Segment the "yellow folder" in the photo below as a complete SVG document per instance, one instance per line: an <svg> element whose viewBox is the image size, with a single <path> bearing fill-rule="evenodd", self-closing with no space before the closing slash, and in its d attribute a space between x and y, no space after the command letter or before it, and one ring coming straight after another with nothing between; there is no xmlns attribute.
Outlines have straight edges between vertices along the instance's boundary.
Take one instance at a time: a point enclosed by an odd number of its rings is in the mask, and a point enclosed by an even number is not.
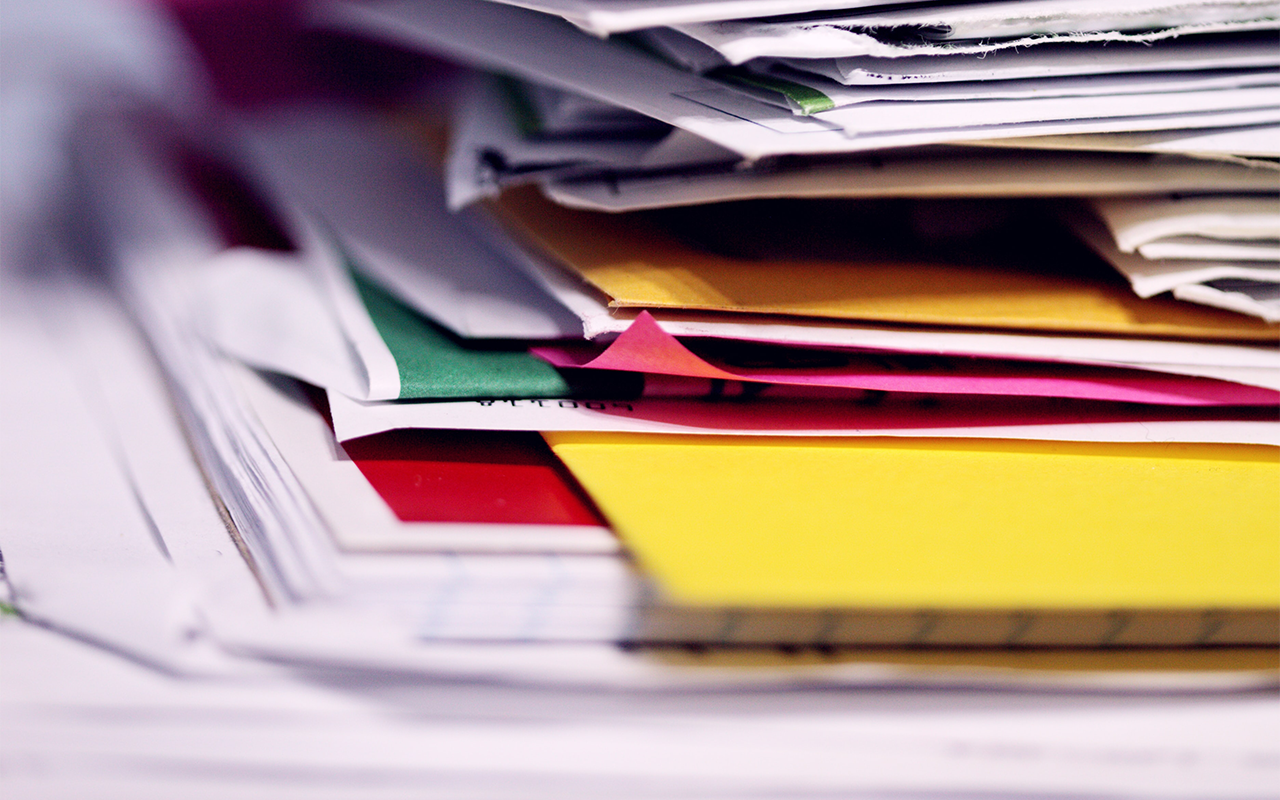
<svg viewBox="0 0 1280 800"><path fill-rule="evenodd" d="M794 608L1108 609L1113 608L1210 609L1280 607L1280 449L1261 446L1201 444L1130 444L949 439L828 439L554 433L544 435L671 601L695 605Z"/></svg>
<svg viewBox="0 0 1280 800"><path fill-rule="evenodd" d="M514 233L606 294L614 307L682 309L788 315L856 321L1179 338L1276 341L1280 328L1246 316L1164 298L1138 299L1124 280L1103 267L1100 277L1061 274L1036 269L1037 256L1029 253L1025 269L955 263L894 260L845 261L746 259L706 252L689 245L644 214L608 214L563 208L545 200L532 187L507 191L492 207Z"/></svg>

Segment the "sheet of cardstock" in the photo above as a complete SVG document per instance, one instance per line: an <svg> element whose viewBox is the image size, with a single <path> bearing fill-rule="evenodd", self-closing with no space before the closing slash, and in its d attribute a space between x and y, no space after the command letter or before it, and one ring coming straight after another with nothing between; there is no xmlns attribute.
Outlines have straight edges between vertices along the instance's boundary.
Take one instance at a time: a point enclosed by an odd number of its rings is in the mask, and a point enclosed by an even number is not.
<svg viewBox="0 0 1280 800"><path fill-rule="evenodd" d="M832 59L798 58L760 61L761 66L774 63L824 76L841 83L853 85L873 85L887 83L1012 80L1080 75L1219 70L1276 66L1280 59L1269 36L1261 35L1226 39L1189 37L1146 43L1112 42L1105 47L1065 44L1042 45L1030 50L1007 50L988 53L982 59L963 54L905 56L894 58L867 56Z"/></svg>
<svg viewBox="0 0 1280 800"><path fill-rule="evenodd" d="M760 57L828 59L861 56L896 57L961 54L974 56L1006 50L1025 50L1044 45L1064 43L1100 45L1124 42L1154 42L1191 35L1275 29L1277 4L1269 0L1221 3L1141 2L1136 6L1093 0L1084 3L1055 0L1022 0L1018 2L945 5L930 4L921 8L801 20L730 20L670 26L714 49L735 65Z"/></svg>
<svg viewBox="0 0 1280 800"><path fill-rule="evenodd" d="M1280 453L1273 448L1222 445L1121 444L868 439L856 440L646 436L558 433L546 437L665 594L684 602L727 606L1002 608L1273 608L1280 605L1280 509L1275 490L1280 481Z"/></svg>

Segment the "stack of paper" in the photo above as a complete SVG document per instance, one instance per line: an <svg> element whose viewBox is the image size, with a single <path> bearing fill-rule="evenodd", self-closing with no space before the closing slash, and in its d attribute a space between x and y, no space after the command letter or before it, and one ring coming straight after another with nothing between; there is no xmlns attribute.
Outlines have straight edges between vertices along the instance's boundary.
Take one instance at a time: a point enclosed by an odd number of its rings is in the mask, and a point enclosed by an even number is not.
<svg viewBox="0 0 1280 800"><path fill-rule="evenodd" d="M1149 201L1116 198L1094 200L1094 211L1109 230L1110 238L1089 219L1078 222L1083 236L1130 280L1135 292L1146 298L1169 290L1177 298L1257 316L1271 322L1280 321L1280 208L1274 195L1208 195Z"/></svg>
<svg viewBox="0 0 1280 800"><path fill-rule="evenodd" d="M460 72L448 91L379 110L316 102L247 115L211 129L131 100L102 107L74 142L77 162L122 293L152 342L208 479L265 594L300 619L358 620L397 649L418 641L603 641L650 645L1255 645L1275 643L1280 356L1268 321L1130 289L1091 249L1111 246L1077 198L1090 198L1122 250L1242 259L1268 251L1276 169L1256 147L1275 121L1271 7L1264 3L1132 4L1132 9L985 4L860 11L741 21L746 5L659 3L565 16L598 34L643 28L637 36L598 38L546 13L475 0L323 4L312 24L506 73ZM361 652L301 633L230 623L227 635L292 653ZM1167 192L1230 192L1255 199L1221 217L1164 214ZM1260 279L1253 273L1184 271L1164 289L1223 291L1220 280ZM1130 134L1173 130L1158 156ZM909 77L885 78L886 64L916 64ZM1013 138L1018 147L979 148L979 140Z"/></svg>
<svg viewBox="0 0 1280 800"><path fill-rule="evenodd" d="M1170 219L1133 191L1268 191L1277 175L1246 146L1218 150L1236 161L1112 153L1131 178L1072 153L1037 162L1064 181L1000 189L1030 149L989 150L974 192L964 172L976 138L1183 129L1260 136L1271 119L1273 78L1250 33L1275 27L1265 4L1135 5L1131 14L1046 6L1027 18L979 5L825 19L692 23L647 30L643 43L701 40L757 72L748 73L682 69L628 40L600 40L539 12L454 1L325 5L315 24L412 45L521 78L464 75L456 87L443 189L437 167L439 132L419 101L393 116L317 104L247 117L217 143L170 123L157 148L157 122L117 114L81 147L96 196L139 198L103 208L127 292L172 374L209 472L257 572L273 597L360 606L403 635L441 639L531 639L742 644L1255 644L1273 641L1280 553L1275 542L1280 352L1268 322L1130 290L1061 223L1080 211L1008 196L1125 194L1094 202L1126 249L1119 210ZM779 70L839 71L849 58L987 60L1005 52L1012 69L1035 69L1043 46L1091 63L1094 48L1135 40L1147 51L1195 33L1233 57L1255 52L1255 62L1114 66L1104 74L914 76L935 95L827 88L831 111L752 97ZM1139 246L1178 253L1266 252L1268 222L1238 214L1188 230L1244 240L1186 241L1188 229L1159 227ZM849 151L958 142L969 149L894 150L910 180L858 186L870 162L845 160ZM614 192L627 173L644 183L651 209L616 215L582 208L589 191ZM204 159L204 171L237 171L212 212L183 186L183 164ZM326 389L327 401L229 364L219 354ZM747 204L692 204L754 195L707 189L739 181L772 187ZM1029 123L1043 97L1061 98L1061 124ZM863 131L844 113L867 108L883 127ZM855 29L843 45L820 49L812 38ZM671 180L696 183L705 194L664 193ZM541 443L520 432L543 432L570 479ZM956 189L926 188L933 167Z"/></svg>
<svg viewBox="0 0 1280 800"><path fill-rule="evenodd" d="M264 6L174 4L191 37L142 3L4 7L6 176L3 187L0 419L0 772L18 796L697 796L922 794L1253 797L1275 783L1274 720L1280 590L1280 354L1275 323L1277 7L1253 0L875 4L844 0L440 0ZM280 79L266 49L286 17L303 27L281 52L322 91L250 109L217 101L190 49L230 41L252 85ZM200 31L226 14L232 37Z"/></svg>

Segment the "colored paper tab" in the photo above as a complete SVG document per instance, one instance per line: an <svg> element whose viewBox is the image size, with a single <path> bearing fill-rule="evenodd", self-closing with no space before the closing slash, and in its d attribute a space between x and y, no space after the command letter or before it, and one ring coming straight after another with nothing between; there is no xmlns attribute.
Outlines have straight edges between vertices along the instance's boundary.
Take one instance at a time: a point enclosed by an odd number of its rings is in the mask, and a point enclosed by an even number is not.
<svg viewBox="0 0 1280 800"><path fill-rule="evenodd" d="M572 392L555 368L522 349L501 349L491 345L472 346L448 334L354 271L353 278L371 319L394 359L400 375L400 399L457 399L521 397L566 397Z"/></svg>
<svg viewBox="0 0 1280 800"><path fill-rule="evenodd" d="M518 432L473 432L409 430L397 431L347 442L342 447L372 486L402 522L453 522L599 526L602 522L537 435Z"/></svg>

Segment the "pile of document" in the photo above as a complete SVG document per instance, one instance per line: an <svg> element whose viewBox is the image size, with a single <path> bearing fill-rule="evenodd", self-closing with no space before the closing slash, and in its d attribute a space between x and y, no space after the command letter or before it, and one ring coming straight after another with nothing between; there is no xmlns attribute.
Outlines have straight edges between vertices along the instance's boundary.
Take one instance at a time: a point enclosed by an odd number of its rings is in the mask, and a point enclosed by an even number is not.
<svg viewBox="0 0 1280 800"><path fill-rule="evenodd" d="M330 3L313 10L316 29L451 58L464 65L443 88L379 110L316 102L242 116L213 134L175 117L117 107L85 130L76 149L125 293L164 365L210 482L267 595L305 615L360 612L391 641L566 641L753 646L1274 645L1277 446L1280 360L1267 292L1277 281L1277 86L1274 8L1264 3L1135 3L1120 10L1047 1L824 11L741 21L735 3L527 9L481 1ZM1114 256L1178 260L1157 283ZM1136 293L1095 250L1117 261Z"/></svg>
<svg viewBox="0 0 1280 800"><path fill-rule="evenodd" d="M3 325L10 371L0 402L32 424L5 433L0 611L166 674L225 681L187 694L94 665L119 697L2 698L20 754L80 741L62 788L135 787L192 765L263 791L323 772L335 793L405 796L429 771L517 797L541 774L548 796L864 791L1254 796L1277 762L1255 742L1277 682L1280 598L1280 2L1159 0L885 3L863 0L329 0L301 5L301 27L334 76L420 69L415 92L376 101L307 97L245 110L214 103L187 41L130 5L94 30L129 31L134 60L67 86L65 182L48 219L7 242ZM1008 752L963 744L992 709L864 728L856 748L844 734L873 717L855 687L893 687L921 708L944 708L939 691L1048 687L1095 697L1074 728L1041 706L997 736L1042 747L1007 781L983 777ZM1107 703L1163 692L1220 693L1218 755L1194 759L1196 708L1159 718ZM636 762L578 757L606 740L663 756L671 773L632 786ZM209 715L207 734L175 733L144 706L202 713L235 694L235 713ZM315 752L258 752L265 715L273 731L314 728ZM65 657L38 637L22 638L21 679L31 682ZM75 32L68 16L18 20L51 41ZM393 725L346 702L354 696L397 710ZM112 714L131 720L122 739L94 738ZM1119 747L1127 736L1168 743L1156 756ZM135 745L153 760L112 761ZM946 778L920 777L924 753ZM734 743L706 756L705 738Z"/></svg>
<svg viewBox="0 0 1280 800"><path fill-rule="evenodd" d="M739 4L535 5L445 0L434 3L330 3L311 10L315 31L458 61L446 85L381 110L315 102L243 116L215 137L178 118L108 114L78 148L122 282L170 375L207 472L267 593L310 614L360 608L394 640L613 641L634 645L1274 645L1278 555L1266 531L1280 432L1280 332L1266 322L1266 270L1204 266L1203 259L1267 252L1266 193L1276 191L1274 21L1268 4L1142 4L1116 9L1053 3L923 5L912 9L739 8ZM1130 263L1173 256L1199 262L1145 273Z"/></svg>

